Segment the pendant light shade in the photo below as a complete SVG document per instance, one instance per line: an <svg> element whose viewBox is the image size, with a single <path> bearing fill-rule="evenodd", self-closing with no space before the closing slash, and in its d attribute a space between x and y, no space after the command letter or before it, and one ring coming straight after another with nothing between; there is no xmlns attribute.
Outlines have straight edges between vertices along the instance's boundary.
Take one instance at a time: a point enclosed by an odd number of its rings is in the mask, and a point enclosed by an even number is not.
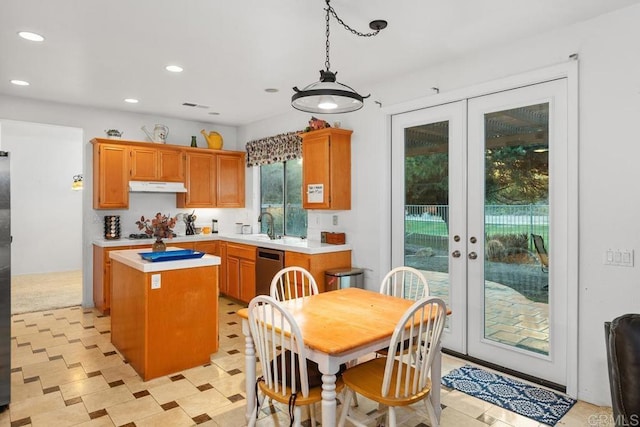
<svg viewBox="0 0 640 427"><path fill-rule="evenodd" d="M295 109L306 112L331 114L352 112L362 108L364 99L371 95L362 96L349 86L336 81L337 72L330 72L330 65L329 50L330 44L329 40L330 30L329 23L331 14L346 29L357 36L368 37L374 36L387 26L387 22L383 20L372 21L369 25L374 32L365 34L357 31L345 24L337 15L335 11L330 5L329 0L325 0L327 5L326 12L326 58L325 62L326 70L320 70L320 80L307 86L301 90L293 86L294 93L291 100L291 104Z"/></svg>
<svg viewBox="0 0 640 427"><path fill-rule="evenodd" d="M344 113L359 110L363 105L363 100L369 96L363 97L350 87L336 81L336 73L328 71L320 70L320 80L311 84L300 90L295 86L293 89L295 93L292 97L292 106L301 111L316 113Z"/></svg>

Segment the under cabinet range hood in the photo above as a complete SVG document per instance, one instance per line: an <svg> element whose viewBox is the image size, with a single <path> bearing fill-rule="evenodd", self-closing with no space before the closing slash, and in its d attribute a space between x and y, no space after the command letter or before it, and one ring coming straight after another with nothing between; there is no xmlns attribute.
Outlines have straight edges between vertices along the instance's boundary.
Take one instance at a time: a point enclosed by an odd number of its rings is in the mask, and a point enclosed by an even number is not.
<svg viewBox="0 0 640 427"><path fill-rule="evenodd" d="M143 181L129 181L129 192L149 192L172 193L186 193L187 190L183 182L165 182Z"/></svg>

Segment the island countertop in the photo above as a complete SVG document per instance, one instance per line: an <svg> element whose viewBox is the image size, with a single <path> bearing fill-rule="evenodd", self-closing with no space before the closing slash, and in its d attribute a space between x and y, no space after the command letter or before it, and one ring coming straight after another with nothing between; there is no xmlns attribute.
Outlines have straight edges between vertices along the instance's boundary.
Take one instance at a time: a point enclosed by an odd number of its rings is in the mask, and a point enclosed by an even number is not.
<svg viewBox="0 0 640 427"><path fill-rule="evenodd" d="M217 256L206 254L200 258L155 262L144 260L139 254L142 252L149 252L149 249L129 249L125 250L118 250L112 251L108 254L112 260L120 262L128 266L145 273L150 272L157 272L182 269L212 266L217 266L221 264L221 259ZM167 251L178 250L182 250L182 248L174 247L167 247Z"/></svg>

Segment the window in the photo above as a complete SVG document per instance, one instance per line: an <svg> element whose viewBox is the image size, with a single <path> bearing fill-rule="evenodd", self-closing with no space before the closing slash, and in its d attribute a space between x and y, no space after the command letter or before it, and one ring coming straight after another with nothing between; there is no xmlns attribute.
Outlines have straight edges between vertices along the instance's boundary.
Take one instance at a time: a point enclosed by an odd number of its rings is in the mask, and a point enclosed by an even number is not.
<svg viewBox="0 0 640 427"><path fill-rule="evenodd" d="M297 159L260 166L260 212L267 212L274 216L274 231L275 235L306 236L307 230L307 212L302 207L302 159ZM260 226L260 232L267 233L268 221L263 220Z"/></svg>

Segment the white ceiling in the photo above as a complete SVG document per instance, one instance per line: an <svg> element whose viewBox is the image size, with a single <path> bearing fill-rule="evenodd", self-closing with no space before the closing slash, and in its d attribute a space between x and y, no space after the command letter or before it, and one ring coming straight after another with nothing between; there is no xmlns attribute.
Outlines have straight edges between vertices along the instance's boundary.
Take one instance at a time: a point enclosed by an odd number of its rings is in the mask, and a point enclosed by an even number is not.
<svg viewBox="0 0 640 427"><path fill-rule="evenodd" d="M325 61L325 1L317 0L0 0L0 94L123 110L229 125L241 125L289 111L293 86L303 87L317 80ZM338 71L338 80L365 95L372 84L397 75L428 67L474 51L582 21L636 3L640 0L332 0L331 4L344 22L362 32L369 31L368 24L373 19L386 19L390 25L374 38L355 37L331 18L331 71ZM42 44L26 41L16 35L23 30L39 33L46 38ZM176 63L185 69L181 74L168 73L164 66ZM29 81L31 86L19 87L8 83L12 78ZM141 100L137 105L125 104L122 99L131 97ZM181 106L183 102L195 103L209 108ZM265 93L265 88L278 88L278 94Z"/></svg>

